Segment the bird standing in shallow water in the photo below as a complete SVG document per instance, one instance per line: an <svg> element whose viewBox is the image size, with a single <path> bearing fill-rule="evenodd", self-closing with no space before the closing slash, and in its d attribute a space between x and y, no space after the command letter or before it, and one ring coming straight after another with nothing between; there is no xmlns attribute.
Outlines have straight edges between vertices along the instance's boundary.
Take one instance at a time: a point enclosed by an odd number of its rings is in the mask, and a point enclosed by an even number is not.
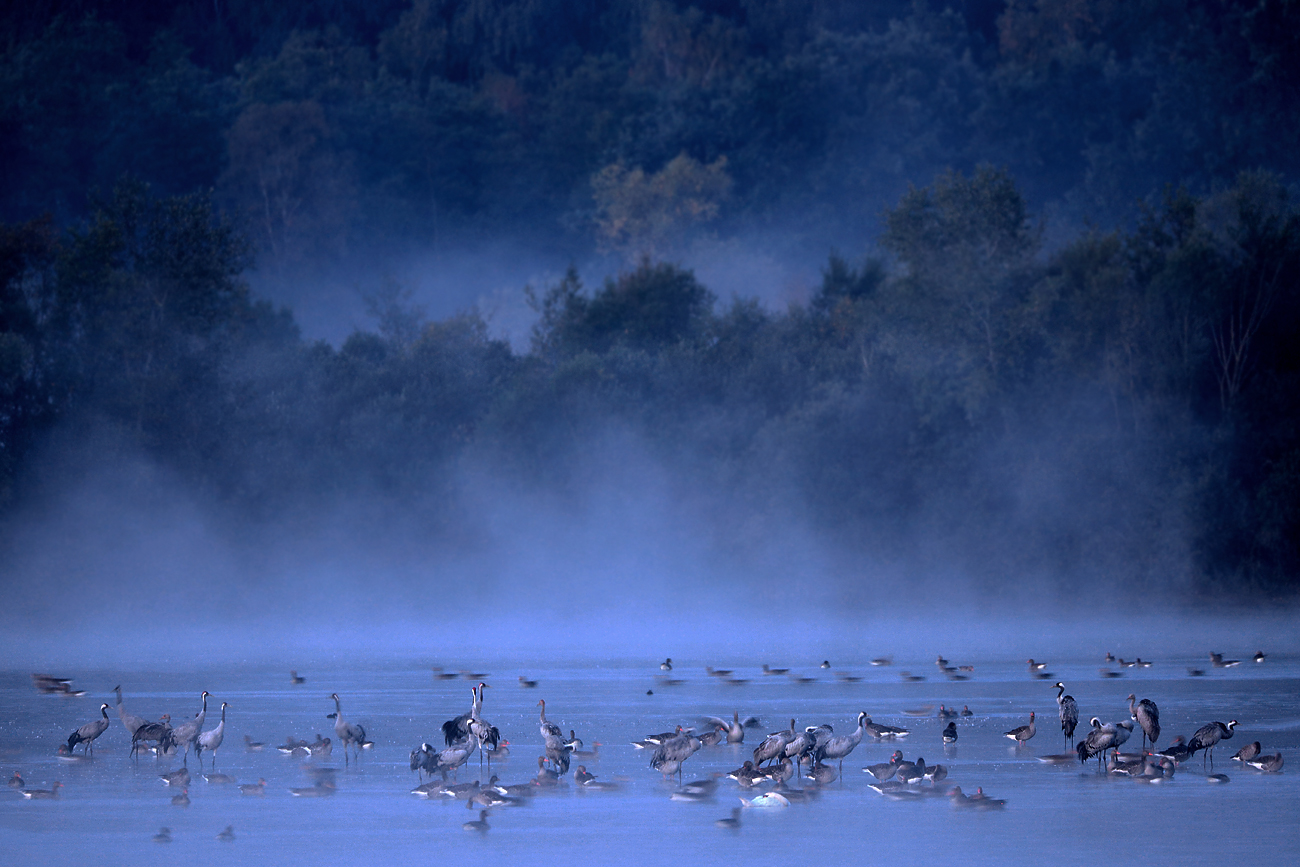
<svg viewBox="0 0 1300 867"><path fill-rule="evenodd" d="M1058 690L1057 702L1058 706L1058 714L1063 734L1072 748L1074 744L1074 733L1079 719L1077 703L1073 696L1065 695L1065 687L1063 682L1058 682L1054 685Z"/></svg>
<svg viewBox="0 0 1300 867"><path fill-rule="evenodd" d="M336 707L334 728L337 736L343 748L345 757L345 766L348 762L348 747L352 746L358 758L360 749L365 742L365 732L363 727L357 724L346 722L342 716L340 699L338 693L333 693L330 697L335 703Z"/></svg>
<svg viewBox="0 0 1300 867"><path fill-rule="evenodd" d="M1235 719L1226 724L1216 721L1210 723L1197 730L1188 743L1189 757L1194 756L1196 751L1205 750L1207 759L1212 767L1213 747L1221 740L1232 738L1235 727L1238 723Z"/></svg>
<svg viewBox="0 0 1300 867"><path fill-rule="evenodd" d="M109 727L108 706L105 702L100 705L101 717L91 721L81 726L70 735L67 742L67 747L70 754L78 743L84 744L83 750L88 754L93 749L92 745L94 740L100 736Z"/></svg>
<svg viewBox="0 0 1300 867"><path fill-rule="evenodd" d="M1023 744L1033 737L1036 733L1035 718L1035 713L1031 711L1029 724L1017 727L1004 733L1004 736L1017 742L1017 745Z"/></svg>
<svg viewBox="0 0 1300 867"><path fill-rule="evenodd" d="M1132 719L1137 721L1143 732L1143 750L1148 740L1154 748L1160 734L1159 712L1155 703L1147 699L1143 699L1135 705L1135 694L1129 694L1128 699Z"/></svg>

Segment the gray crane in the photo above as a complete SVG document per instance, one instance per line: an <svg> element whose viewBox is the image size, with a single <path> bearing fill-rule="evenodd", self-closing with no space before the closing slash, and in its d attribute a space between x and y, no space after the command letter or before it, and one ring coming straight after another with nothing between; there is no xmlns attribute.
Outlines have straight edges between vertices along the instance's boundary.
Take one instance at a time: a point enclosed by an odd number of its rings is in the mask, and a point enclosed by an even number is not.
<svg viewBox="0 0 1300 867"><path fill-rule="evenodd" d="M93 750L93 741L105 732L109 726L108 706L105 702L100 705L101 716L81 726L70 735L67 742L68 753L71 753L75 746L80 743L85 745L82 749L87 753Z"/></svg>
<svg viewBox="0 0 1300 867"><path fill-rule="evenodd" d="M348 762L348 747L353 746L359 760L360 749L365 742L365 732L363 727L357 724L346 722L341 713L341 703L338 693L333 693L330 697L336 705L334 729L344 751L345 759L345 766Z"/></svg>
<svg viewBox="0 0 1300 867"><path fill-rule="evenodd" d="M660 744L651 757L650 767L661 772L666 777L675 772L679 775L679 784L682 763L701 748L699 739L684 731L678 725L676 735Z"/></svg>
<svg viewBox="0 0 1300 867"><path fill-rule="evenodd" d="M850 734L831 737L822 744L814 754L815 764L827 759L839 761L839 773L842 777L842 767L843 759L849 755L860 743L865 733L864 723L868 715L864 712L860 712L857 717L857 728Z"/></svg>
<svg viewBox="0 0 1300 867"><path fill-rule="evenodd" d="M1018 746L1026 742L1036 734L1035 713L1031 711L1029 724L1017 727L1004 733L1004 736L1015 741Z"/></svg>
<svg viewBox="0 0 1300 867"><path fill-rule="evenodd" d="M196 741L195 750L201 766L201 752L206 749L212 752L212 766L215 770L215 759L216 751L223 742L224 735L226 711L228 704L223 701L221 705L221 717L217 726L213 729L199 734Z"/></svg>
<svg viewBox="0 0 1300 867"><path fill-rule="evenodd" d="M1221 740L1231 738L1238 723L1235 719L1226 724L1218 721L1211 722L1197 730L1188 742L1189 758L1194 756L1195 752L1202 750L1206 751L1206 757L1212 767L1213 748Z"/></svg>
<svg viewBox="0 0 1300 867"><path fill-rule="evenodd" d="M1095 717L1091 719L1092 730L1077 745L1076 750L1082 764L1095 755L1099 757L1098 763L1100 768L1100 757L1106 750L1116 749L1129 738L1133 725L1132 721L1103 724Z"/></svg>
<svg viewBox="0 0 1300 867"><path fill-rule="evenodd" d="M1155 703L1145 698L1135 704L1136 695L1131 693L1128 697L1130 711L1132 718L1137 721L1143 732L1143 749L1145 750L1147 740L1154 747L1160 735L1159 710Z"/></svg>
<svg viewBox="0 0 1300 867"><path fill-rule="evenodd" d="M195 745L203 724L206 718L207 702L209 694L205 689L201 695L202 706L200 712L192 719L184 722L174 728L172 738L178 748L183 745L185 749L183 761L187 762L189 750Z"/></svg>
<svg viewBox="0 0 1300 867"><path fill-rule="evenodd" d="M753 757L756 765L761 765L766 761L775 760L783 756L786 746L794 737L795 722L792 718L789 729L768 734L764 740L753 750Z"/></svg>
<svg viewBox="0 0 1300 867"><path fill-rule="evenodd" d="M489 686L484 682L480 682L472 707L471 718L469 722L469 729L479 742L479 754L481 763L483 757L485 745L494 751L500 740L500 734L498 728L483 720L480 715L484 691ZM489 764L491 758L489 753Z"/></svg>
<svg viewBox="0 0 1300 867"><path fill-rule="evenodd" d="M472 687L471 692L472 698L470 710L450 720L445 721L441 726L444 737L445 745L449 747L463 740L468 736L470 729L470 720L474 718L478 711L481 702L477 687Z"/></svg>
<svg viewBox="0 0 1300 867"><path fill-rule="evenodd" d="M544 699L538 702L541 709L539 713L539 732L544 739L545 758L551 761L558 770L559 774L567 773L570 765L570 749L561 728L545 718L545 703Z"/></svg>
<svg viewBox="0 0 1300 867"><path fill-rule="evenodd" d="M123 702L122 695L121 686L119 685L114 688L116 696L116 710L124 727L130 735L134 736L137 730L149 721L126 710Z"/></svg>
<svg viewBox="0 0 1300 867"><path fill-rule="evenodd" d="M1054 686L1058 689L1057 704L1061 727L1064 737L1072 749L1074 744L1074 733L1079 719L1078 706L1074 697L1066 694L1063 682L1057 682Z"/></svg>

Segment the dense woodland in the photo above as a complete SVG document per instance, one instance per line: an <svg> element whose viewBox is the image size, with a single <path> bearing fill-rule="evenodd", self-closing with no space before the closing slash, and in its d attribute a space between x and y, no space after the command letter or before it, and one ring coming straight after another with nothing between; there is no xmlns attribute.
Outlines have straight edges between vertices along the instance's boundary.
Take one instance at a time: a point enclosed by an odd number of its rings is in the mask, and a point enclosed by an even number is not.
<svg viewBox="0 0 1300 867"><path fill-rule="evenodd" d="M1282 0L988 0L909 2L451 0L0 3L0 516L37 498L52 451L89 440L106 455L138 452L167 467L232 521L275 522L338 498L363 497L416 512L433 533L454 537L465 486L485 469L515 486L577 496L590 481L592 443L621 436L670 469L670 485L724 499L742 514L729 545L776 532L793 511L838 548L880 561L958 570L999 588L1026 577L1068 586L1100 577L1152 589L1175 579L1191 599L1291 597L1300 586L1300 213L1292 194L1300 165L1300 5ZM248 288L251 274L313 276L432 244L491 235L524 237L582 257L598 251L625 263L598 285L584 285L577 268L553 285L526 288L538 318L527 352L495 338L477 313L429 322L397 284L371 297L376 326L335 346L301 338L291 311L272 308ZM825 259L821 285L807 303L775 311L746 298L718 299L676 256L693 238L757 231Z"/></svg>

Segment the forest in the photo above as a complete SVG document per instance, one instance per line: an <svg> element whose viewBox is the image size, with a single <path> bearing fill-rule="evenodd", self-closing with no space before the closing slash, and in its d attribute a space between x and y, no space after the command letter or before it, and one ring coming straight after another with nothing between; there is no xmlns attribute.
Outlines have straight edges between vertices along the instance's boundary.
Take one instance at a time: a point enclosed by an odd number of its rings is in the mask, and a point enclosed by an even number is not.
<svg viewBox="0 0 1300 867"><path fill-rule="evenodd" d="M145 455L197 493L228 526L286 527L339 500L366 499L382 514L400 511L449 544L470 544L462 507L482 482L579 500L624 448L664 468L665 488L699 513L725 513L714 544L736 555L794 523L814 527L849 575L856 560L959 573L1001 593L1027 581L1070 589L1084 582L1242 605L1295 596L1300 583L1300 219L1295 199L1300 140L1300 6L1287 0L957 0L648 2L644 0L339 0L97 3L0 4L0 525L40 500L58 451ZM432 320L384 270L386 258L496 236L611 264L599 281L574 268L547 285L520 287L537 317L528 347L512 346L475 310ZM744 236L824 262L810 296L779 309L742 294L723 299L681 262L694 242ZM303 337L291 311L258 294L268 280L309 286L343 269L368 269L383 288L368 295L373 324L335 344Z"/></svg>

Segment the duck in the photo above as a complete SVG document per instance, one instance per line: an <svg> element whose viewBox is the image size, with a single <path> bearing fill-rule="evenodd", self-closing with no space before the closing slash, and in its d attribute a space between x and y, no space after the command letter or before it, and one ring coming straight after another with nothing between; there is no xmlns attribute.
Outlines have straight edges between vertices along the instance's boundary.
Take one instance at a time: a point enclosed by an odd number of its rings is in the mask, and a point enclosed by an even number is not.
<svg viewBox="0 0 1300 867"><path fill-rule="evenodd" d="M942 733L942 739L945 744L950 744L955 742L958 738L955 722L950 721Z"/></svg>
<svg viewBox="0 0 1300 867"><path fill-rule="evenodd" d="M164 785L170 786L185 787L189 785L191 781L191 775L185 767L165 774L160 774L159 778L163 781Z"/></svg>
<svg viewBox="0 0 1300 867"><path fill-rule="evenodd" d="M191 801L188 795L188 788L183 788L181 792L171 798L171 804L178 806L190 806Z"/></svg>
<svg viewBox="0 0 1300 867"><path fill-rule="evenodd" d="M722 818L715 820L715 825L721 828L732 830L738 830L741 825L741 819L742 807L734 807L729 817Z"/></svg>
<svg viewBox="0 0 1300 867"><path fill-rule="evenodd" d="M16 788L21 789L25 788L25 783L19 771L15 771L11 778L9 779L8 784L11 788Z"/></svg>
<svg viewBox="0 0 1300 867"><path fill-rule="evenodd" d="M216 839L225 842L232 842L235 838L232 825L227 825L225 829L220 832L216 835Z"/></svg>
<svg viewBox="0 0 1300 867"><path fill-rule="evenodd" d="M673 668L671 657L667 657L664 662L660 664L659 668L664 671L671 671Z"/></svg>
<svg viewBox="0 0 1300 867"><path fill-rule="evenodd" d="M171 833L169 827L161 827L159 831L152 836L152 840L157 843L168 843L172 842Z"/></svg>

